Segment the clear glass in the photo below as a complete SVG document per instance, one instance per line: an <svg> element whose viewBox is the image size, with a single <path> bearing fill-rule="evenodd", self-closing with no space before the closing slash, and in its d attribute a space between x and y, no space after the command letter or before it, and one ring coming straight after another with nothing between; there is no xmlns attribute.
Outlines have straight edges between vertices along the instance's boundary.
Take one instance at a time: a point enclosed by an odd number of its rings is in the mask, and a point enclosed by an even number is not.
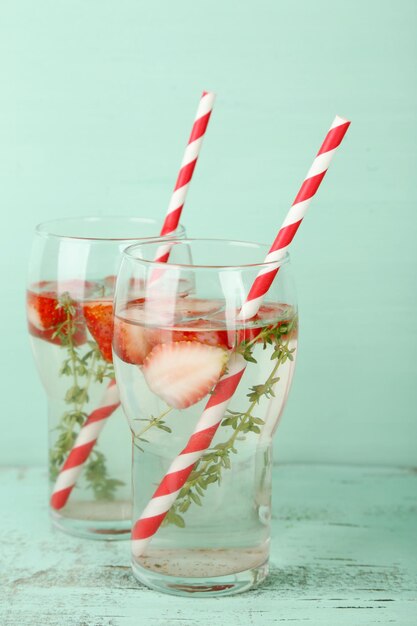
<svg viewBox="0 0 417 626"><path fill-rule="evenodd" d="M150 218L93 217L55 220L37 226L30 259L27 304L28 326L32 348L40 378L48 399L50 510L54 525L72 534L100 539L127 538L131 525L131 495L130 462L131 436L117 398L111 349L113 326L113 295L117 271L123 250L134 242L149 241L158 234L160 223ZM174 236L181 237L184 233L181 226Z"/></svg>
<svg viewBox="0 0 417 626"><path fill-rule="evenodd" d="M284 258L277 276L256 316L246 322L238 320L238 313L258 272L272 267L258 262L266 257L267 247L256 243L218 240L183 239L170 243L169 262L165 265L153 263L159 243L153 242L141 247L132 246L125 251L117 281L115 300L114 362L122 403L133 434L133 519L132 564L135 577L152 588L172 594L197 596L228 595L251 588L264 580L268 572L271 506L272 439L290 391L296 357L298 320L296 302L288 255ZM185 447L220 376L227 372L232 352L241 354L246 369L209 447L197 461L161 525L145 548L136 535L137 522L174 459ZM144 288L143 297L138 300L134 289L138 283Z"/></svg>

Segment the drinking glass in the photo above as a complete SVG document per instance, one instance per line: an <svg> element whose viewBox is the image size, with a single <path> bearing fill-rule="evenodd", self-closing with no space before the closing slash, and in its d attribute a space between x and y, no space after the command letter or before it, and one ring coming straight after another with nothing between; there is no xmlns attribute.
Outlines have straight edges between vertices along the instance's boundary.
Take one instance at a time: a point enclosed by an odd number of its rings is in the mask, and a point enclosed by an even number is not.
<svg viewBox="0 0 417 626"><path fill-rule="evenodd" d="M159 231L160 223L150 218L110 217L93 217L56 220L40 224L36 229L30 260L27 296L27 317L31 344L38 372L48 400L50 511L54 525L72 534L100 539L127 538L131 524L130 433L123 416L114 379L111 346L113 327L113 295L116 275L122 252L130 244L152 239ZM132 285L132 296L141 297L141 284ZM181 238L183 231L180 226L174 235Z"/></svg>
<svg viewBox="0 0 417 626"><path fill-rule="evenodd" d="M265 246L252 242L200 239L184 239L169 242L169 261L164 265L153 262L160 242L130 247L124 251L115 293L115 328L113 342L114 364L122 402L133 436L133 500L132 567L137 579L152 588L172 594L198 596L227 595L248 589L264 580L267 575L270 544L272 440L290 390L296 357L298 317L289 257L285 255L277 276L258 312L250 321L239 321L238 313L258 272L272 268L272 264L259 262L269 252ZM230 399L219 427L212 426L210 408L206 413L207 424L199 427L199 419L220 377L231 374L229 367L236 355L247 365L240 383ZM134 285L140 283L143 288L142 298L137 298ZM190 437L199 428L198 444ZM167 504L173 491L173 504Z"/></svg>

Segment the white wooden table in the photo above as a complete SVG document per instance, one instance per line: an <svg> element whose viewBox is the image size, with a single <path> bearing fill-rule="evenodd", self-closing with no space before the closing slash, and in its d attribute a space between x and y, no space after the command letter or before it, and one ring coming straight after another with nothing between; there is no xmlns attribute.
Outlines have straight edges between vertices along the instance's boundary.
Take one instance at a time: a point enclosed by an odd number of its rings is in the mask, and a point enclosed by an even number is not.
<svg viewBox="0 0 417 626"><path fill-rule="evenodd" d="M157 593L140 586L130 574L128 542L101 542L75 539L51 529L47 514L46 472L39 468L4 468L0 470L1 516L0 539L1 572L0 626L128 626L148 624L152 626L192 626L196 624L215 626L290 624L366 625L379 624L417 625L417 469L408 469L290 465L276 467L274 478L272 568L268 582L259 589L232 597L210 599L180 598Z"/></svg>

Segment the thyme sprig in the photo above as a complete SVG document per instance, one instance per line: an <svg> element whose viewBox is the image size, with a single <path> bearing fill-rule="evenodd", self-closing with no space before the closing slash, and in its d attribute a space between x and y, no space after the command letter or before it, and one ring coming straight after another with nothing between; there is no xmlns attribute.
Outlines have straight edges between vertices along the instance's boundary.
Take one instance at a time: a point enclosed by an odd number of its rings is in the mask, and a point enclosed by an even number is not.
<svg viewBox="0 0 417 626"><path fill-rule="evenodd" d="M115 492L119 486L123 486L124 482L110 477L109 479L104 454L100 451L94 448L91 453L85 469L85 477L90 486L93 491L96 500L102 500L106 501L114 499Z"/></svg>
<svg viewBox="0 0 417 626"><path fill-rule="evenodd" d="M138 418L132 421L140 421L147 422L147 425L137 433L134 436L134 444L136 448L143 452L143 448L140 446L138 442L145 443L150 443L147 439L143 438L143 434L149 430L150 428L155 427L168 433L172 432L171 428L166 425L164 419L173 409L170 407L160 415L156 417L151 415L149 419L145 418Z"/></svg>
<svg viewBox="0 0 417 626"><path fill-rule="evenodd" d="M214 446L200 458L180 492L177 499L168 512L164 520L163 525L173 524L181 528L185 527L185 520L181 514L185 513L193 503L201 507L206 490L210 484L221 484L223 469L231 469L231 455L238 452L235 444L239 440L244 440L249 433L260 434L264 421L252 413L263 398L269 399L275 396L275 387L281 378L277 375L279 368L288 360L294 360L293 353L295 349L289 348L291 334L295 329L298 320L294 316L287 324L279 323L271 327L266 327L253 339L249 341L242 341L236 349L249 362L257 363L253 353L254 344L261 341L265 350L270 344L274 348L271 358L275 363L265 383L252 386L247 395L250 403L247 409L243 412L228 410L225 417L221 423L221 427L230 426L234 431L227 440Z"/></svg>
<svg viewBox="0 0 417 626"><path fill-rule="evenodd" d="M77 435L87 418L86 405L89 401L89 391L92 382L102 383L106 379L114 379L114 372L113 365L104 360L97 344L93 341L87 341L89 349L82 357L79 353L77 342L77 333L84 332L84 321L76 304L67 291L60 296L56 308L62 310L64 319L58 324L51 338L58 339L60 345L66 349L67 356L64 360L60 369L60 375L67 377L72 381L64 396L65 403L70 406L63 414L56 428L59 433L55 442L49 453L50 463L50 475L52 481L56 480L60 470L75 442ZM117 488L122 482L108 477L104 454L94 448L85 467L85 478L96 499L105 500L113 499Z"/></svg>

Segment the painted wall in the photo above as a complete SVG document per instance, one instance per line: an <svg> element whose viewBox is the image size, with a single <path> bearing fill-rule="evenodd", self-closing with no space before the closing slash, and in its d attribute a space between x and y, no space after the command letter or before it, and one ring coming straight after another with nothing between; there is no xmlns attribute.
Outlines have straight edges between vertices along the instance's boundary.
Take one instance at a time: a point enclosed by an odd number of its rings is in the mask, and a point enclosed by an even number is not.
<svg viewBox="0 0 417 626"><path fill-rule="evenodd" d="M293 391L277 440L277 458L282 461L415 464L417 435L416 206L416 131L417 89L415 77L417 2L408 0L395 3L386 0L246 1L204 1L74 0L4 0L0 5L0 73L2 77L0 117L0 197L2 214L1 413L0 460L4 463L43 463L46 455L46 404L32 364L25 328L24 287L29 246L35 223L54 217L96 214L164 215L200 91L205 88L219 93L209 133L188 200L185 218L189 234L251 238L268 242L284 216L335 113L352 119L351 130L292 248L298 287L302 328L299 361Z"/></svg>

